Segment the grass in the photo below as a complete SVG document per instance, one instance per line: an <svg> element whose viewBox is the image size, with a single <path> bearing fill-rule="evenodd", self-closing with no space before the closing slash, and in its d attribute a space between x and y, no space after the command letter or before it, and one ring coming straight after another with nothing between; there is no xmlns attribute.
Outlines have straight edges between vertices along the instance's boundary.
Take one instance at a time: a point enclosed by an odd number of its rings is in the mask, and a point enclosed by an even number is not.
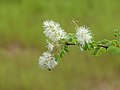
<svg viewBox="0 0 120 90"><path fill-rule="evenodd" d="M100 1L92 0L50 0L10 0L0 0L0 90L105 90L120 90L120 80L119 76L120 72L120 63L119 56L115 56L110 54L105 54L99 57L93 56L85 52L80 52L78 48L74 48L70 47L71 52L64 57L59 65L51 72L45 71L40 69L38 65L38 59L39 57L45 49L44 47L45 37L43 34L42 22L47 19L51 19L56 21L60 23L63 28L68 32L75 32L74 26L71 22L73 17L80 22L77 23L80 25L86 25L90 27L92 31L95 35L95 40L100 40L105 38L109 39L113 39L113 30L120 28L120 6L118 0L98 0Z"/></svg>

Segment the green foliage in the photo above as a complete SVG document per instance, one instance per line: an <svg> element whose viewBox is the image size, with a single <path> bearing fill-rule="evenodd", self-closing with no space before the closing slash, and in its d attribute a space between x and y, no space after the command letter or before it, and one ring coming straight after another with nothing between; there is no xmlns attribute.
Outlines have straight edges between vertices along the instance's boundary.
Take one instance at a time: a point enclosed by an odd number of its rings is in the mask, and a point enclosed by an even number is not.
<svg viewBox="0 0 120 90"><path fill-rule="evenodd" d="M95 55L99 56L99 55L104 53L110 50L109 49L112 51L113 49L110 47L116 47L116 49L119 49L120 48L119 44L120 46L120 44L118 40L109 40L106 39L96 42L96 46L95 44L93 51L92 49L92 54ZM116 50L113 51L114 53L115 51ZM116 52L118 52L117 50Z"/></svg>
<svg viewBox="0 0 120 90"><path fill-rule="evenodd" d="M61 58L63 58L67 52L69 52L68 46L66 45L62 46L62 47L59 52L57 56L56 55L56 60L59 62Z"/></svg>
<svg viewBox="0 0 120 90"><path fill-rule="evenodd" d="M114 33L115 38L116 37L120 37L120 30L115 30Z"/></svg>
<svg viewBox="0 0 120 90"><path fill-rule="evenodd" d="M66 40L66 41L64 39L65 44L64 42L63 45L61 49L57 58L58 61L60 61L60 59L64 56L65 56L66 53L69 52L68 46L71 45L75 45L80 46L81 50L84 51L82 50L86 51L89 51L94 55L98 56L106 52L112 52L113 54L120 55L120 42L117 40L110 40L104 39L100 41L96 42L96 41L91 42L93 43L87 43L89 44L86 43L85 45L81 46L79 44L75 36L76 35L69 34L67 39ZM66 45L66 42L69 43L69 45Z"/></svg>
<svg viewBox="0 0 120 90"><path fill-rule="evenodd" d="M86 43L83 47L82 45L83 50L89 50L87 51L94 49L94 45L91 43L87 44Z"/></svg>
<svg viewBox="0 0 120 90"><path fill-rule="evenodd" d="M95 47L97 48L93 49L92 54L98 56L106 52L107 50L105 48L101 47Z"/></svg>
<svg viewBox="0 0 120 90"><path fill-rule="evenodd" d="M67 43L71 43L72 45L72 43L77 44L78 43L77 39L74 34L68 34L66 40Z"/></svg>

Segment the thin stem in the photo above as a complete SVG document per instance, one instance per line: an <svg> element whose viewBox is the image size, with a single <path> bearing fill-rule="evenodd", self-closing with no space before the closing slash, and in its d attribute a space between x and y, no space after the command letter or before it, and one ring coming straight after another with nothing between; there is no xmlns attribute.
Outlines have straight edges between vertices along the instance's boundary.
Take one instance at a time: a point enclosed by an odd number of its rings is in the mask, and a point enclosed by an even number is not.
<svg viewBox="0 0 120 90"><path fill-rule="evenodd" d="M108 46L104 45L97 44L98 47L102 47L106 49L108 49ZM76 45L78 44L72 43L65 42L67 43L64 44L68 46L72 45ZM119 45L115 47L120 47Z"/></svg>
<svg viewBox="0 0 120 90"><path fill-rule="evenodd" d="M72 43L65 42L67 43L64 44L68 46L71 45L76 45L78 44ZM108 48L108 46L102 45L98 45L96 46L102 47L106 49Z"/></svg>
<svg viewBox="0 0 120 90"><path fill-rule="evenodd" d="M73 25L74 23L77 28L78 28L78 27L77 23L73 20L72 19Z"/></svg>
<svg viewBox="0 0 120 90"><path fill-rule="evenodd" d="M70 43L66 42L65 45L69 46L70 45L77 45L74 43Z"/></svg>
<svg viewBox="0 0 120 90"><path fill-rule="evenodd" d="M96 46L102 47L106 49L108 48L108 46L102 45L97 44L99 45Z"/></svg>

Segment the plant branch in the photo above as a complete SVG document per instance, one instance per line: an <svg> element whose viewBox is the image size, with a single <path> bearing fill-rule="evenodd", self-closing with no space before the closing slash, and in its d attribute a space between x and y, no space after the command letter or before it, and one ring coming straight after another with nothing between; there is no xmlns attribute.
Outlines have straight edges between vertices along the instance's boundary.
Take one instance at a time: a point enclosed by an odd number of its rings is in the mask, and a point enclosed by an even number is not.
<svg viewBox="0 0 120 90"><path fill-rule="evenodd" d="M102 47L106 49L109 47L107 46L98 44L97 46Z"/></svg>
<svg viewBox="0 0 120 90"><path fill-rule="evenodd" d="M66 42L65 45L69 46L70 45L77 45L74 43L70 43Z"/></svg>
<svg viewBox="0 0 120 90"><path fill-rule="evenodd" d="M70 43L66 42L65 45L69 46L70 45L77 45L74 43ZM108 48L108 46L102 45L97 44L99 45L96 46L102 47L106 49Z"/></svg>
<svg viewBox="0 0 120 90"><path fill-rule="evenodd" d="M102 47L106 49L108 49L108 46L99 44L97 44L98 47ZM69 46L72 45L76 45L78 44L66 42L65 45ZM115 47L120 47L120 45L119 45Z"/></svg>

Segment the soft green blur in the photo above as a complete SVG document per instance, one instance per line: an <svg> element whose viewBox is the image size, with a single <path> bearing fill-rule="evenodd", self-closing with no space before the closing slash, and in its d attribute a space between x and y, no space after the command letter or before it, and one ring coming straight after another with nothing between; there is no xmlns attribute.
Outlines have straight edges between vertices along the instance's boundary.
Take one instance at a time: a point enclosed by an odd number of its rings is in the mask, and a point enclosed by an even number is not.
<svg viewBox="0 0 120 90"><path fill-rule="evenodd" d="M73 33L75 32L75 26L72 22L73 17L77 21L78 25L85 25L89 26L92 31L95 35L94 36L95 40L100 40L105 38L108 39L115 39L113 35L114 29L120 29L120 0L0 0L0 90L120 90L120 56L116 56L108 53L97 57L90 54L86 52L81 52L78 47L70 46L70 52L64 57L56 68L51 72L43 70L39 67L38 62L39 57L45 49L45 37L43 33L42 22L47 19L52 20L59 22L66 32Z"/></svg>

